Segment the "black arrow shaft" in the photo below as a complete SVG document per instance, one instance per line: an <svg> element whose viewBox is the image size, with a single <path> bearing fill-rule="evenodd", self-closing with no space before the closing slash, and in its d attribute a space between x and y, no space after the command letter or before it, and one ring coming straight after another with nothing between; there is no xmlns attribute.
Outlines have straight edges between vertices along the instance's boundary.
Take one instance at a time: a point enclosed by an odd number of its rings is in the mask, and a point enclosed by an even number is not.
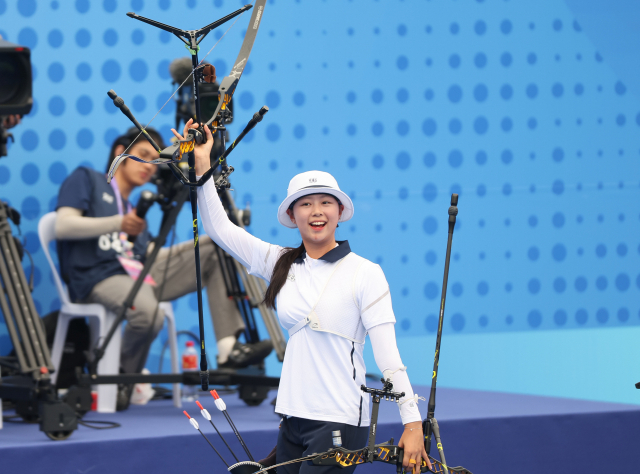
<svg viewBox="0 0 640 474"><path fill-rule="evenodd" d="M229 465L224 459L218 451L212 444L200 429L198 427L198 430L203 437L216 453L227 467L228 469Z"/></svg>
<svg viewBox="0 0 640 474"><path fill-rule="evenodd" d="M251 461L255 461L238 430L237 429L231 418L226 410L224 410L223 413L227 420L234 433L238 439L241 445Z"/></svg>
<svg viewBox="0 0 640 474"><path fill-rule="evenodd" d="M237 462L239 462L239 460L233 451L230 447L227 442L223 436L219 431L211 419L209 421L222 440L229 450Z"/></svg>

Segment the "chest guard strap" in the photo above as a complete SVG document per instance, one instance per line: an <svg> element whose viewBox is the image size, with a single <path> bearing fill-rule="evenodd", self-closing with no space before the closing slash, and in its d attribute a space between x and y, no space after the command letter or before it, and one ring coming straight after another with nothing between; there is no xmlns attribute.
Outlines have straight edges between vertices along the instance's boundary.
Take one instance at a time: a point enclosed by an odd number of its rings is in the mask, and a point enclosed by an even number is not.
<svg viewBox="0 0 640 474"><path fill-rule="evenodd" d="M362 324L360 316L360 309L357 305L355 291L355 278L364 260L351 252L338 263L327 281L310 313L288 330L289 337L308 325L311 330L331 333L357 343L364 344L366 332ZM341 308L338 314L328 308L336 308Z"/></svg>

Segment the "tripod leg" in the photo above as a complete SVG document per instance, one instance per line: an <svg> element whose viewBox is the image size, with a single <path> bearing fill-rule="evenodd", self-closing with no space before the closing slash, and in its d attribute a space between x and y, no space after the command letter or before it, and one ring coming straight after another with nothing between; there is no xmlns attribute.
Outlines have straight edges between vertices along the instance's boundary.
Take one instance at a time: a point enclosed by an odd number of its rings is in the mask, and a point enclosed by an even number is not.
<svg viewBox="0 0 640 474"><path fill-rule="evenodd" d="M36 379L44 378L49 379L49 374L39 371L44 367L50 371L54 370L42 327L39 320L32 297L28 289L26 277L20 264L20 260L8 220L8 212L4 203L0 203L0 283L1 287L0 302L0 308L4 315L11 338L23 372L31 372Z"/></svg>
<svg viewBox="0 0 640 474"><path fill-rule="evenodd" d="M245 298L238 282L238 278L233 262L235 262L224 250L214 243L216 253L221 274L225 288L227 297L234 302L237 310L239 311L244 324L244 329L245 339L247 343L254 343L259 341L259 338L254 338L250 331L251 327L247 311Z"/></svg>
<svg viewBox="0 0 640 474"><path fill-rule="evenodd" d="M6 250L2 233L3 229L0 229L0 284L2 287L0 294L0 312L3 316L12 342L15 349L16 354L20 367L23 372L27 372L31 370L35 370L35 360L32 353L29 353L27 347L23 348L21 342L22 338L21 335L26 333L22 320L17 317L14 323L12 308L14 307L14 300L12 292L12 286L5 260ZM0 227L5 225L2 221L2 215L0 215ZM0 203L0 214L2 211L2 208Z"/></svg>
<svg viewBox="0 0 640 474"><path fill-rule="evenodd" d="M264 304L262 302L266 287L261 284L263 281L249 274L245 268L239 262L235 262L236 271L240 278L248 296L251 308L257 308L264 323L279 360L283 360L286 343L276 316L274 312Z"/></svg>

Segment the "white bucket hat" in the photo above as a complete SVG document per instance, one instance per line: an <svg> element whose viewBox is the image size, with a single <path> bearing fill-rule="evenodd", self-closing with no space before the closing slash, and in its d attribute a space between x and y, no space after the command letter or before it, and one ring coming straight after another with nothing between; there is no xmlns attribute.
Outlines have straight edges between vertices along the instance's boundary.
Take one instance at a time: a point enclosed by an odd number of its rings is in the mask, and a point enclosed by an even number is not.
<svg viewBox="0 0 640 474"><path fill-rule="evenodd" d="M278 219L281 224L289 228L296 228L297 226L290 219L286 211L294 201L305 195L322 193L334 196L343 204L344 209L338 222L344 222L349 220L353 217L354 209L352 201L347 194L341 191L335 178L330 173L319 171L308 171L299 174L293 177L290 182L287 191L287 196L278 209Z"/></svg>

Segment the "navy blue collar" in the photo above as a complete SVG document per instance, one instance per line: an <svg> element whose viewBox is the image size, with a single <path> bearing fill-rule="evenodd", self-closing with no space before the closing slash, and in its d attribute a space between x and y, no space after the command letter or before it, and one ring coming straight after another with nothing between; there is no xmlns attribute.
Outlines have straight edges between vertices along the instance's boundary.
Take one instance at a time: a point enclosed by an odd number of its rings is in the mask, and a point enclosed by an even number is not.
<svg viewBox="0 0 640 474"><path fill-rule="evenodd" d="M338 246L328 252L319 258L319 259L330 263L334 263L348 255L351 251L349 244L347 240L343 241L337 241ZM294 260L294 263L300 264L304 263L304 259L306 258L306 251L304 251L299 257Z"/></svg>

